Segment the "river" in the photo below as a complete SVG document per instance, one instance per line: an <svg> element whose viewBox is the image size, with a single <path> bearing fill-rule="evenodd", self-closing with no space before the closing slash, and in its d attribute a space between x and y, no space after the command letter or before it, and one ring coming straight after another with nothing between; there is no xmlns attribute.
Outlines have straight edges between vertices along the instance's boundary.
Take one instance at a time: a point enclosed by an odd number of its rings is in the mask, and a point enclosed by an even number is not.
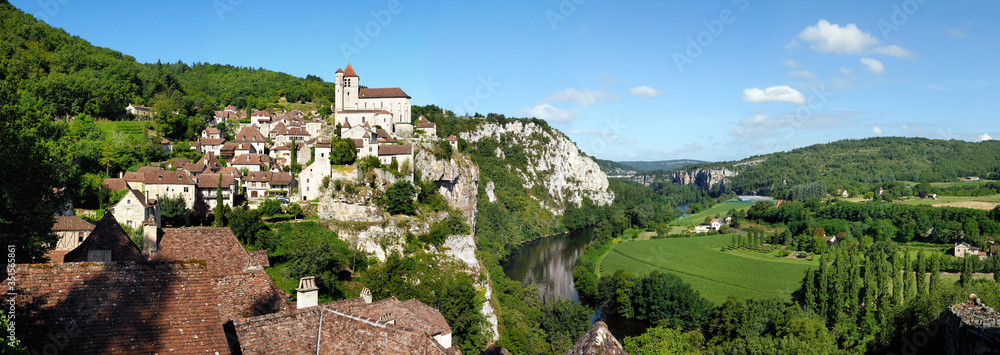
<svg viewBox="0 0 1000 355"><path fill-rule="evenodd" d="M513 280L521 281L524 285L537 284L543 300L550 300L559 297L567 298L578 302L579 296L573 282L572 269L576 260L583 252L593 238L593 228L550 236L524 243L518 252L511 255L502 263L505 275ZM602 314L598 308L592 317L592 321L602 320L607 323L610 331L621 341L624 336L640 335L648 325L641 321L623 319L612 315Z"/></svg>

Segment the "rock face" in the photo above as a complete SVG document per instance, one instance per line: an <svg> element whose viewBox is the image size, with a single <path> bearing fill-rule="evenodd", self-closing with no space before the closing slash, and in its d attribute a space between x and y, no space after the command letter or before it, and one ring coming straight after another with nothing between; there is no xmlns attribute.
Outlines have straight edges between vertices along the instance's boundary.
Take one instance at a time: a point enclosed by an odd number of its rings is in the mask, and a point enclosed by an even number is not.
<svg viewBox="0 0 1000 355"><path fill-rule="evenodd" d="M581 336L573 346L565 353L568 355L596 355L600 354L619 355L627 355L621 344L611 333L603 321L597 321L588 332Z"/></svg>
<svg viewBox="0 0 1000 355"><path fill-rule="evenodd" d="M728 177L733 177L739 174L735 171L725 168L705 170L699 168L692 171L678 171L673 174L673 181L679 184L685 185L693 183L703 188L708 189L717 184L724 183L724 179Z"/></svg>
<svg viewBox="0 0 1000 355"><path fill-rule="evenodd" d="M581 153L575 144L564 135L556 130L547 130L540 126L529 122L514 121L503 125L492 123L483 123L474 131L460 133L461 137L469 142L476 142L485 138L492 138L512 144L516 144L526 147L527 172L512 166L512 173L521 176L527 182L525 187L532 188L537 183L542 185L555 201L543 201L544 206L560 215L568 203L579 205L585 196L598 205L608 205L614 201L614 194L608 190L607 176L594 159ZM498 157L503 157L502 152L498 152Z"/></svg>

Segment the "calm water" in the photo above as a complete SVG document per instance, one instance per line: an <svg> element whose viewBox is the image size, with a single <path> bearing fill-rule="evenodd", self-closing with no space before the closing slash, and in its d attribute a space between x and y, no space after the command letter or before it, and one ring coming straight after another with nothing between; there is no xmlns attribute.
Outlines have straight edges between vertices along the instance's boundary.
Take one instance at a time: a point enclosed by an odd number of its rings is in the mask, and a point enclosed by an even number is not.
<svg viewBox="0 0 1000 355"><path fill-rule="evenodd" d="M557 296L577 301L579 297L573 283L572 269L576 260L584 251L587 245L593 239L593 229L583 230L546 237L523 244L520 251L509 256L503 264L504 273L511 279L521 281L524 285L537 284L543 299L552 299Z"/></svg>
<svg viewBox="0 0 1000 355"><path fill-rule="evenodd" d="M521 281L525 285L534 284L538 285L543 300L550 300L557 296L577 301L579 296L573 282L572 269L576 260L584 251L587 245L593 239L593 228L547 237L526 243L522 247L520 251L509 256L503 264L504 272L509 279ZM608 324L609 329L620 341L625 336L632 336L641 334L649 325L635 320L628 320L611 315L604 314L596 309L591 321L602 320Z"/></svg>

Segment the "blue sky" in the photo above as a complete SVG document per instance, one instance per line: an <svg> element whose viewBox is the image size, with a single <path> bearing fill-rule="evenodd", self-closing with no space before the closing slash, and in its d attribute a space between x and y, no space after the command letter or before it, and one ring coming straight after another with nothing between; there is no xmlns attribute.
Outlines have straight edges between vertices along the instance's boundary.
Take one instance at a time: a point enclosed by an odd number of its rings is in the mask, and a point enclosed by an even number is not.
<svg viewBox="0 0 1000 355"><path fill-rule="evenodd" d="M332 81L335 71L350 61L367 87L403 87L415 105L435 104L459 113L494 112L512 116L537 116L567 134L589 155L616 160L702 159L728 160L842 139L878 136L915 136L975 141L1000 137L1000 2L921 0L893 1L643 1L615 2L604 0L497 1L292 1L270 2L242 0L156 1L14 0L13 5L94 44L118 50L143 62L209 62L270 69L302 77L310 73Z"/></svg>

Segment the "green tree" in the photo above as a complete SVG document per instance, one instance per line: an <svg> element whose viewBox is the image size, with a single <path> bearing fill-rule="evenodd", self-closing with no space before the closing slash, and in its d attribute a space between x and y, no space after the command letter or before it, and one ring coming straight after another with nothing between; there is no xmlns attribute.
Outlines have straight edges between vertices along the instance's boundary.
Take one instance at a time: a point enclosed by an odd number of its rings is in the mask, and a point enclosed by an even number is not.
<svg viewBox="0 0 1000 355"><path fill-rule="evenodd" d="M680 327L686 329L694 329L703 325L708 321L712 307L710 302L675 275L654 271L647 276L637 280L632 296L632 301L636 318L652 322L661 322L672 327Z"/></svg>
<svg viewBox="0 0 1000 355"><path fill-rule="evenodd" d="M557 344L563 344L563 348L554 350L561 353L564 352L584 333L589 329L591 315L593 314L593 310L579 303L575 303L568 299L564 298L557 298L547 302L541 308L540 325L541 329L545 331L547 339L550 343Z"/></svg>
<svg viewBox="0 0 1000 355"><path fill-rule="evenodd" d="M285 212L295 218L301 218L304 216L304 212L300 205L297 203L291 203L285 207Z"/></svg>
<svg viewBox="0 0 1000 355"><path fill-rule="evenodd" d="M187 225L190 213L183 198L180 196L172 197L164 197L159 200L162 221L166 224L173 226L182 226Z"/></svg>
<svg viewBox="0 0 1000 355"><path fill-rule="evenodd" d="M353 140L336 138L332 141L330 157L331 164L338 165L349 165L354 163L356 159L356 149Z"/></svg>
<svg viewBox="0 0 1000 355"><path fill-rule="evenodd" d="M262 233L269 230L263 223L259 210L251 210L245 208L234 208L227 216L228 226L242 243L248 246L257 244L258 237L263 235Z"/></svg>
<svg viewBox="0 0 1000 355"><path fill-rule="evenodd" d="M675 329L664 327L654 327L648 329L639 336L625 337L623 341L623 349L629 354L636 355L701 354L701 350L704 344L704 337L696 331L684 332L680 329Z"/></svg>
<svg viewBox="0 0 1000 355"><path fill-rule="evenodd" d="M414 215L416 212L416 206L413 199L417 191L410 182L401 179L396 181L393 185L386 189L385 194L380 202L384 207L386 212L390 214L399 214Z"/></svg>
<svg viewBox="0 0 1000 355"><path fill-rule="evenodd" d="M282 206L280 202L276 200L268 198L262 203L260 205L258 209L263 216L272 217L282 212Z"/></svg>

